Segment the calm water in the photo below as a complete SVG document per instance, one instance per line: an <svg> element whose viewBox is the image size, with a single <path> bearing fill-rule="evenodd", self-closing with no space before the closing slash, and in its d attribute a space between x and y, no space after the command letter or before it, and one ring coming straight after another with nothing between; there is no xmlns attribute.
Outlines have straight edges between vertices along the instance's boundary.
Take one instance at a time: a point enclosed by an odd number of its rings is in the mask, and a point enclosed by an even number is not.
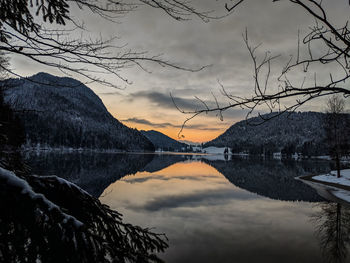
<svg viewBox="0 0 350 263"><path fill-rule="evenodd" d="M162 257L166 262L323 262L350 262L347 256L350 236L350 210L344 205L326 202L313 189L294 178L301 175L326 171L330 169L329 163L320 161L294 162L285 162L270 160L246 160L242 159L218 160L214 157L198 156L122 154L42 154L27 156L28 162L34 166L34 172L40 174L55 174L76 183L102 201L123 214L125 221L145 227L153 227L155 232L166 233L170 247Z"/></svg>

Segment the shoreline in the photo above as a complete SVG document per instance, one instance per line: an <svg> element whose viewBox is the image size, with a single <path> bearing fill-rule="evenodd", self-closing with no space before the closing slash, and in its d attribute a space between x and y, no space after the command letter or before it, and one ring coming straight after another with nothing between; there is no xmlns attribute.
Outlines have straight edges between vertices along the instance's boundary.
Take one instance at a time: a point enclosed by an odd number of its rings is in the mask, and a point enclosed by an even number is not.
<svg viewBox="0 0 350 263"><path fill-rule="evenodd" d="M318 194L327 200L333 202L341 203L345 205L350 207L350 186L339 183L333 182L323 181L312 178L320 175L307 175L305 176L300 176L296 178L296 179L301 181L316 190Z"/></svg>
<svg viewBox="0 0 350 263"><path fill-rule="evenodd" d="M336 183L327 182L319 180L314 179L313 177L318 175L308 175L304 176L301 176L297 178L299 179L315 183L322 184L322 185L334 187L339 189L349 191L350 193L350 186L348 186Z"/></svg>

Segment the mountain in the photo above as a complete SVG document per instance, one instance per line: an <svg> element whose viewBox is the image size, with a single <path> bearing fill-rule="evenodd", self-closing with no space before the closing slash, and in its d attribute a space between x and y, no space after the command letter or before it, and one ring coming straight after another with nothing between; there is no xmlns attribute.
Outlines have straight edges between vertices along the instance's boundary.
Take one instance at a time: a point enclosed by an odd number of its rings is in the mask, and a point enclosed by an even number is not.
<svg viewBox="0 0 350 263"><path fill-rule="evenodd" d="M178 140L179 142L184 143L188 145L196 146L200 146L202 144L200 143L187 140Z"/></svg>
<svg viewBox="0 0 350 263"><path fill-rule="evenodd" d="M164 151L182 151L188 147L185 143L181 143L171 138L160 132L152 130L146 131L142 130L141 133L151 141L156 149L160 149Z"/></svg>
<svg viewBox="0 0 350 263"><path fill-rule="evenodd" d="M18 116L24 125L26 136L26 146L33 147L65 147L113 150L142 151L154 151L152 143L137 130L128 128L112 116L107 110L100 98L90 89L80 82L74 79L66 77L58 77L45 73L39 73L31 77L18 79L9 79L0 83L6 88L4 99L16 112L22 112Z"/></svg>
<svg viewBox="0 0 350 263"><path fill-rule="evenodd" d="M270 154L274 152L280 152L290 154L297 152L303 153L303 155L323 155L328 153L327 146L325 142L326 135L324 127L324 120L325 114L317 112L288 112L278 116L275 112L263 116L266 117L275 117L262 123L262 119L258 117L251 118L247 120L241 121L233 125L226 131L215 139L205 144L204 147L212 146L221 147L229 146L234 153L243 152L248 152L251 154Z"/></svg>
<svg viewBox="0 0 350 263"><path fill-rule="evenodd" d="M236 158L230 161L212 161L203 159L203 161L216 169L228 179L231 183L240 188L259 195L274 199L288 201L297 201L317 202L324 201L324 199L318 195L316 191L309 186L299 180L296 180L295 177L309 174L325 173L329 171L329 162L325 161L318 161L317 164L309 162L297 161L299 162L289 161L277 162L273 160L251 159L242 159Z"/></svg>

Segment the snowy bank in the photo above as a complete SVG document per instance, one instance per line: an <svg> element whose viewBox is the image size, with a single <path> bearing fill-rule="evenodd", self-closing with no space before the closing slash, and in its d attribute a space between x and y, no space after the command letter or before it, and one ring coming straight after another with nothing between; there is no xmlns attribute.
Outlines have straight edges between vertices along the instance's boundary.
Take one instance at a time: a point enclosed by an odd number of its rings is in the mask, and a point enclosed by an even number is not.
<svg viewBox="0 0 350 263"><path fill-rule="evenodd" d="M330 173L321 175L313 176L306 176L299 178L304 182L315 188L320 195L329 200L334 202L345 201L346 203L350 203L350 169L341 170L341 177L337 179L337 171L331 171Z"/></svg>
<svg viewBox="0 0 350 263"><path fill-rule="evenodd" d="M344 169L346 170L341 170L341 177L339 178L337 178L337 171L332 171L328 174L313 176L312 179L319 181L337 184L345 186L350 186L350 169Z"/></svg>
<svg viewBox="0 0 350 263"><path fill-rule="evenodd" d="M332 191L332 194L338 198L347 202L350 203L350 192L345 190L336 190Z"/></svg>

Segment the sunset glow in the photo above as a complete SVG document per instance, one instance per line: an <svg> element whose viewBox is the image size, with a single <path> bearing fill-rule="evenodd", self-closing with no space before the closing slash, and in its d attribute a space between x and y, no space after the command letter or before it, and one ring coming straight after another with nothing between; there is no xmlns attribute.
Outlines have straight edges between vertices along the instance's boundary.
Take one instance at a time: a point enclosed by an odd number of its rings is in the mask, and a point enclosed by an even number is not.
<svg viewBox="0 0 350 263"><path fill-rule="evenodd" d="M157 128L156 130L176 140L186 140L191 141L196 143L200 143L209 141L215 138L224 132L225 130L224 128L216 131L212 131L198 130L187 128L185 127L184 131L179 134L180 130L180 128ZM150 126L151 125L146 125L131 123L125 123L128 127L135 128L139 130L154 130L154 127Z"/></svg>

